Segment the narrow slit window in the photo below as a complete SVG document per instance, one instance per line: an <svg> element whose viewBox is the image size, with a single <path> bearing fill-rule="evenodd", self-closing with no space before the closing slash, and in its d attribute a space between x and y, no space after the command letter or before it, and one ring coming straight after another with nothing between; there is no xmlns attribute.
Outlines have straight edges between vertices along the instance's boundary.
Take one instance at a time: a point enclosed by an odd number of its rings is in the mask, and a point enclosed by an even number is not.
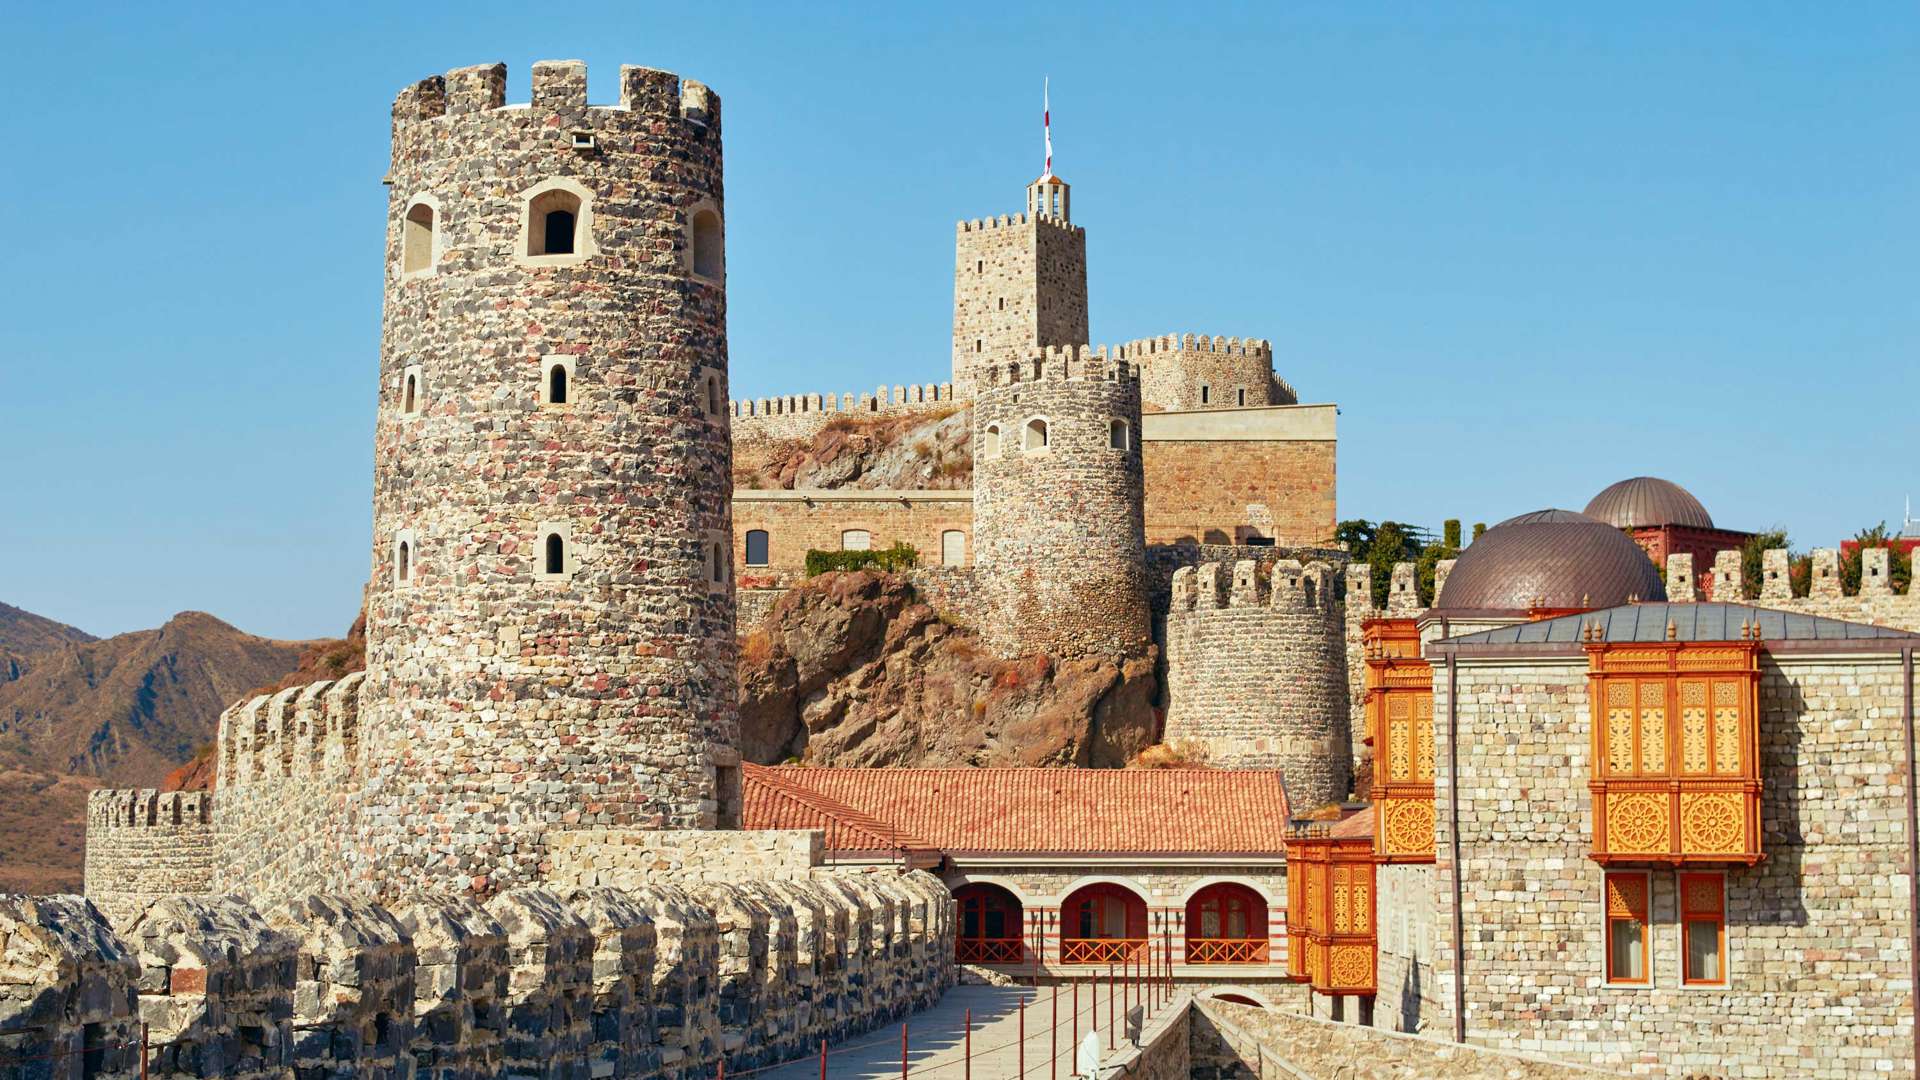
<svg viewBox="0 0 1920 1080"><path fill-rule="evenodd" d="M565 404L568 400L568 383L566 367L556 364L549 371L548 398L550 404Z"/></svg>
<svg viewBox="0 0 1920 1080"><path fill-rule="evenodd" d="M1210 387L1206 384L1200 385L1200 400L1203 405L1210 403Z"/></svg>
<svg viewBox="0 0 1920 1080"><path fill-rule="evenodd" d="M1246 388L1238 388L1237 393L1237 405L1244 407L1246 404Z"/></svg>
<svg viewBox="0 0 1920 1080"><path fill-rule="evenodd" d="M418 376L410 372L405 376L403 411L408 414L416 413L417 409Z"/></svg>
<svg viewBox="0 0 1920 1080"><path fill-rule="evenodd" d="M717 387L717 379L712 376L708 376L705 381L706 410L709 415L716 416L721 412Z"/></svg>
<svg viewBox="0 0 1920 1080"><path fill-rule="evenodd" d="M711 580L715 583L720 583L724 582L725 564L725 559L722 546L716 543L710 545Z"/></svg>
<svg viewBox="0 0 1920 1080"><path fill-rule="evenodd" d="M1650 983L1648 947L1648 910L1649 877L1646 873L1631 872L1605 874L1606 936L1606 981L1615 984L1642 985Z"/></svg>
<svg viewBox="0 0 1920 1080"><path fill-rule="evenodd" d="M565 539L557 533L550 533L546 538L544 546L544 572L552 576L566 573Z"/></svg>
<svg viewBox="0 0 1920 1080"><path fill-rule="evenodd" d="M410 583L411 578L411 542L404 539L397 546L395 575L397 583L404 584Z"/></svg>

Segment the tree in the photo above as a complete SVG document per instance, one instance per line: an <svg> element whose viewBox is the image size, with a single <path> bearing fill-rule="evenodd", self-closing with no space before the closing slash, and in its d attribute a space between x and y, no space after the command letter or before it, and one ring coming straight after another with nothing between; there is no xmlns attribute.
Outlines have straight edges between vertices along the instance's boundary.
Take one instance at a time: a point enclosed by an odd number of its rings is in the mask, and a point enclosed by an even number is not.
<svg viewBox="0 0 1920 1080"><path fill-rule="evenodd" d="M1447 519L1443 524L1443 544L1448 547L1458 549L1461 545L1462 540L1461 523L1460 519Z"/></svg>
<svg viewBox="0 0 1920 1080"><path fill-rule="evenodd" d="M1390 591L1393 566L1398 562L1413 562L1416 567L1416 591L1422 605L1432 605L1437 564L1441 559L1457 557L1458 545L1447 543L1424 544L1415 528L1391 520L1375 523L1361 518L1340 522L1335 531L1336 540L1346 545L1354 562L1367 564L1371 571L1372 602L1376 609L1385 608ZM1458 521L1449 521L1447 534L1450 538L1458 539Z"/></svg>

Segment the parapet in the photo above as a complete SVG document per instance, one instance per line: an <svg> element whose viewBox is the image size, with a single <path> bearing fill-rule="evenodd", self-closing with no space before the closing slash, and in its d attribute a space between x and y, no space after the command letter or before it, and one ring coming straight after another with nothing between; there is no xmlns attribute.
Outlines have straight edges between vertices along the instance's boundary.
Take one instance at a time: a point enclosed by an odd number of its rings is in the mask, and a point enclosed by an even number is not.
<svg viewBox="0 0 1920 1080"><path fill-rule="evenodd" d="M970 370L970 381L976 393L1000 387L1026 383L1054 381L1139 381L1138 365L1122 358L1110 358L1106 346L1071 345L1046 347L1028 351L1023 357L979 364Z"/></svg>
<svg viewBox="0 0 1920 1080"><path fill-rule="evenodd" d="M1108 348L1109 355L1145 362L1157 356L1181 352L1198 352L1218 355L1263 358L1270 363L1272 356L1271 343L1268 339L1213 336L1188 333L1132 340Z"/></svg>
<svg viewBox="0 0 1920 1080"><path fill-rule="evenodd" d="M620 79L620 101L615 105L591 106L587 99L587 69L583 61L539 61L532 66L532 101L526 106L512 106L562 114L584 113L590 109L628 112L651 119L674 118L718 130L720 123L720 98L708 87L692 79L684 80L672 72L623 64ZM505 99L507 68L502 62L460 68L424 79L400 91L392 107L395 126L508 108Z"/></svg>
<svg viewBox="0 0 1920 1080"><path fill-rule="evenodd" d="M155 789L97 789L89 794L87 827L90 834L97 830L150 828L154 827L208 825L212 822L212 792L182 791L162 792Z"/></svg>
<svg viewBox="0 0 1920 1080"><path fill-rule="evenodd" d="M1260 564L1253 560L1241 560L1231 563L1205 563L1176 570L1172 579L1172 613L1179 614L1255 608L1284 612L1330 614L1336 609L1335 572L1331 565L1318 560L1304 565L1292 558L1276 561L1268 574L1262 574Z"/></svg>
<svg viewBox="0 0 1920 1080"><path fill-rule="evenodd" d="M822 413L858 415L907 409L940 407L953 404L954 392L952 383L880 386L870 393L860 392L790 395L784 397L731 400L730 414L736 419L799 416Z"/></svg>
<svg viewBox="0 0 1920 1080"><path fill-rule="evenodd" d="M218 790L234 790L278 778L347 771L357 761L360 695L365 672L353 672L337 680L323 680L238 702L222 713L218 728Z"/></svg>
<svg viewBox="0 0 1920 1080"><path fill-rule="evenodd" d="M1075 225L1064 219L1053 215L1030 215L1024 211L1016 214L993 216L980 219L961 220L956 227L957 234L978 233L1014 227L1024 227L1030 223L1038 227L1050 227L1069 234L1084 234L1084 227Z"/></svg>

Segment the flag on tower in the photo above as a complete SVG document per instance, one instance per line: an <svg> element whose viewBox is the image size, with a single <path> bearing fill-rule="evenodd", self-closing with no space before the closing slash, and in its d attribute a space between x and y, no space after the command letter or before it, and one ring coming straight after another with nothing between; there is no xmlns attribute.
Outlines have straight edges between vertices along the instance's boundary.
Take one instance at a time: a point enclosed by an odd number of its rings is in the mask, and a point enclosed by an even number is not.
<svg viewBox="0 0 1920 1080"><path fill-rule="evenodd" d="M1045 153L1045 161L1042 179L1052 178L1052 161L1053 151L1050 130L1050 94L1049 79L1043 76L1043 129Z"/></svg>

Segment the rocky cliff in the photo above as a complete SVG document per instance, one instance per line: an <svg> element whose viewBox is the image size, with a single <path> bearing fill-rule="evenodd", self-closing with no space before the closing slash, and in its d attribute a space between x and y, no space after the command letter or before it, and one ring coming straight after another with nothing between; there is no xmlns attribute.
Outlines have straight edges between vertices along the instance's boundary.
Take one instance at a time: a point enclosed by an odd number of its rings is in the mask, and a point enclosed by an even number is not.
<svg viewBox="0 0 1920 1080"><path fill-rule="evenodd" d="M808 488L956 490L971 487L970 413L963 407L926 410L895 416L863 417L845 414L828 422L812 438L788 440L742 440L735 442L735 487L754 489L804 489Z"/></svg>
<svg viewBox="0 0 1920 1080"><path fill-rule="evenodd" d="M820 575L789 591L743 639L740 672L741 752L756 763L775 763L792 759L820 765L903 766L1124 765L1156 737L1152 658L1121 665L1101 661L1065 662L1039 655L1003 662L986 653L972 633L941 621L903 576L854 572Z"/></svg>

